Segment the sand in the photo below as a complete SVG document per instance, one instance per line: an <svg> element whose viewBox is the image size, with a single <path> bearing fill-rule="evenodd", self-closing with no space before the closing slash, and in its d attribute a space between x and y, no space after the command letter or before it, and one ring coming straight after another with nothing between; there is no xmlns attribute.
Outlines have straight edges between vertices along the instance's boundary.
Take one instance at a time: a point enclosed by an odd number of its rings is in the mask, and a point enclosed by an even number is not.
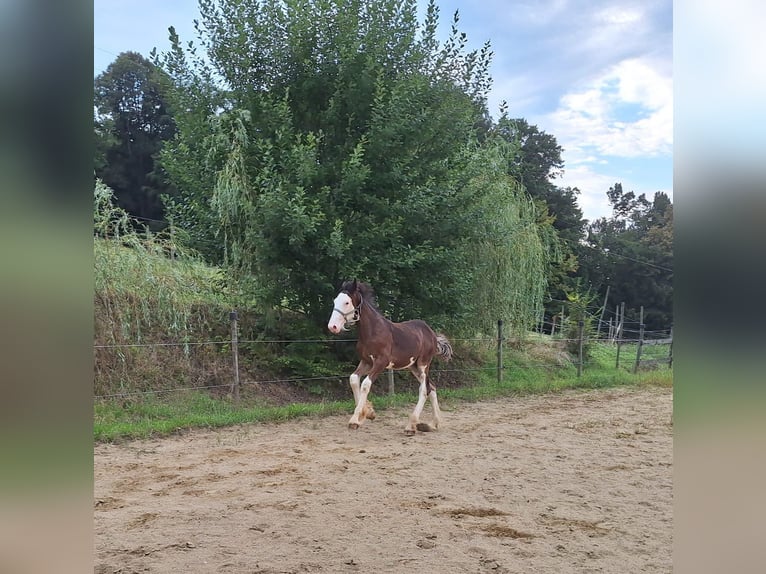
<svg viewBox="0 0 766 574"><path fill-rule="evenodd" d="M403 431L410 409L386 410L354 432L346 428L349 415L240 426L218 430L197 430L166 438L96 445L94 455L95 573L154 572L311 573L374 572L389 573L672 572L672 389L623 388L508 398L472 404L442 401L443 426L437 431L405 438Z"/></svg>

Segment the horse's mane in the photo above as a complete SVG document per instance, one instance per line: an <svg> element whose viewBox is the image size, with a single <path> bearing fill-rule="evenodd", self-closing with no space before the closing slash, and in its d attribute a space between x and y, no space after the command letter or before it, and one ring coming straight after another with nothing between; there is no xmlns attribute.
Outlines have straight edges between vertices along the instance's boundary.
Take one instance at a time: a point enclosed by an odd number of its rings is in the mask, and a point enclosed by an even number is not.
<svg viewBox="0 0 766 574"><path fill-rule="evenodd" d="M356 289L361 295L364 302L370 305L374 309L379 311L377 304L377 299L374 290L369 284L362 282L356 282ZM342 286L341 290L350 294L354 292L354 281L345 281Z"/></svg>

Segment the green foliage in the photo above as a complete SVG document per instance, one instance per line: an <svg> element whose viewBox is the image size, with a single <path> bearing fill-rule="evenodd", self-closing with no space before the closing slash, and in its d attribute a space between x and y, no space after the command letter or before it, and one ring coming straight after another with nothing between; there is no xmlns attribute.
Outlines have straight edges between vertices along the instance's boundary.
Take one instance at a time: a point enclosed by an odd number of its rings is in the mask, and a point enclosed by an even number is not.
<svg viewBox="0 0 766 574"><path fill-rule="evenodd" d="M537 310L541 308L546 285L541 279L546 276L547 262L554 256L555 242L541 233L534 203L504 171L504 165L509 155L514 153L513 147L498 139L490 139L476 151L474 163L465 171L472 176L465 188L473 194L473 201L459 213L468 222L473 221L471 240L466 242L463 255L467 266L473 265L474 280L471 293L472 304L468 307L473 315L465 320L484 332L490 331L498 318L504 318L511 334L519 335L530 329L534 322Z"/></svg>
<svg viewBox="0 0 766 574"><path fill-rule="evenodd" d="M504 112L495 129L498 135L518 148L518 153L508 158L507 172L518 181L536 203L540 233L547 238L547 243L554 247L545 273L548 280L546 312L550 315L556 312L555 306L575 285L580 243L584 236L585 222L582 211L577 204L578 188L558 188L553 181L561 175L564 165L561 157L562 149L555 137L542 131L522 118L510 119Z"/></svg>
<svg viewBox="0 0 766 574"><path fill-rule="evenodd" d="M225 305L227 291L221 271L208 267L197 259L180 244L175 243L171 230L156 234L146 231L142 234L136 231L129 215L114 204L112 191L101 181L97 181L94 188L94 214L95 292L97 296L109 294L125 294L147 303L146 312L142 322L158 321L177 327L188 324L184 317L194 305Z"/></svg>
<svg viewBox="0 0 766 574"><path fill-rule="evenodd" d="M610 285L610 300L612 305L626 302L626 320L637 322L639 318L639 307L644 306L644 322L648 331L668 330L673 322L673 206L667 195L658 191L651 202L642 194L637 198L633 192L624 192L621 184L617 183L607 193L613 208L613 217L598 219L588 226L588 241L581 251L581 277L602 296Z"/></svg>
<svg viewBox="0 0 766 574"><path fill-rule="evenodd" d="M171 50L155 59L172 79L178 134L162 153L162 161L181 195L169 203L169 212L189 233L193 246L215 263L225 263L238 279L259 278L250 295L264 310L281 306L307 314L319 326L325 323L337 281L356 276L377 288L382 310L394 320L419 316L454 332L473 331L494 323L500 312L511 327L524 328L540 301L550 243L535 229L535 209L498 162L510 151L484 132L491 55L489 45L469 53L455 14L449 39L441 46L436 38L438 7L430 1L423 24L417 21L417 2L395 0L282 2L274 0L202 0L198 32L209 63L196 55L194 44L185 50L171 29ZM485 272L500 283L488 286Z"/></svg>
<svg viewBox="0 0 766 574"><path fill-rule="evenodd" d="M595 334L594 315L588 311L596 300L597 296L589 291L584 292L579 289L566 294L567 300L567 316L562 331L567 341L567 349L573 356L579 356L580 338L582 338L583 361L589 360L592 343L591 339ZM582 335L580 325L582 321Z"/></svg>
<svg viewBox="0 0 766 574"><path fill-rule="evenodd" d="M164 214L160 196L172 192L163 174L155 164L155 158L163 142L173 137L175 125L164 94L167 81L161 69L139 54L132 52L123 52L94 80L95 134L95 175L114 190L119 205L134 216L160 220Z"/></svg>

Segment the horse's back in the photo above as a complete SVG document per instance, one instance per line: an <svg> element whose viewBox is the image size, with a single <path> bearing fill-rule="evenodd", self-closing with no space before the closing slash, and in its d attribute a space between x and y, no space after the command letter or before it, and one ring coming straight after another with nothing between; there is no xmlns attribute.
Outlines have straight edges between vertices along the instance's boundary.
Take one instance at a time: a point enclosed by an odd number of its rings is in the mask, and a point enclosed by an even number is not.
<svg viewBox="0 0 766 574"><path fill-rule="evenodd" d="M415 355L419 355L423 353L430 354L436 351L436 334L425 321L418 319L405 321L400 323L392 323L392 328L393 342L395 347L404 348L409 348L409 352Z"/></svg>

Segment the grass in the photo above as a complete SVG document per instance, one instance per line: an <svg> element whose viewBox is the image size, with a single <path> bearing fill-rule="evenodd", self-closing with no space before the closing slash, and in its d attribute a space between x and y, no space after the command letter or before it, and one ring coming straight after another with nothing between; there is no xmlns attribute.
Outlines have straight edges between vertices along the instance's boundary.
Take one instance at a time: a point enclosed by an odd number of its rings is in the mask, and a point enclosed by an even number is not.
<svg viewBox="0 0 766 574"><path fill-rule="evenodd" d="M143 399L126 405L105 401L94 404L94 438L98 441L110 441L161 436L193 428L215 428L247 423L284 421L300 417L338 414L353 409L353 401L335 401L310 404L294 404L276 407L255 405L239 406L225 399L216 399L202 392L185 392L181 395L175 393L172 401L162 400L155 397Z"/></svg>
<svg viewBox="0 0 766 574"><path fill-rule="evenodd" d="M562 364L555 341L543 340L526 343L524 348L505 351L503 378L498 382L491 352L485 350L487 369L472 373L470 380L459 386L439 389L439 396L442 404L487 400L502 397L558 392L568 389L595 389L625 386L649 386L672 387L673 372L666 367L632 374L634 355L625 352L620 369L615 368L616 347L596 343L592 349L592 355L580 378L575 366L568 362ZM149 395L130 401L99 401L94 406L94 438L98 441L115 441L166 435L192 428L214 428L234 425L281 421L303 417L314 417L352 413L353 407L349 389L349 400L321 400L310 403L297 403L284 406L270 406L262 404L236 404L228 398L215 398L204 392L182 391L163 396ZM414 405L418 385L397 385L401 390L393 395L385 394L385 379L379 379L371 395L377 411Z"/></svg>

